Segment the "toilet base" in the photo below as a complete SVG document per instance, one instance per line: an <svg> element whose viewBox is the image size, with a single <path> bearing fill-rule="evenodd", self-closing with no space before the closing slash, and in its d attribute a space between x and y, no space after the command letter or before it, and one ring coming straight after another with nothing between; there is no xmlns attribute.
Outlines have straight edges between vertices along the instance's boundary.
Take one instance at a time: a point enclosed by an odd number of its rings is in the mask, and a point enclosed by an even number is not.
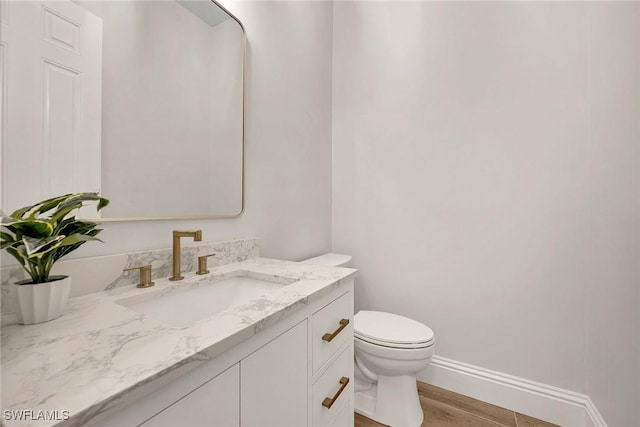
<svg viewBox="0 0 640 427"><path fill-rule="evenodd" d="M354 401L355 412L380 423L395 427L418 427L423 423L424 415L418 396L416 378L408 374L403 376L379 376L376 383L368 383L356 377L355 390L361 390L355 392Z"/></svg>

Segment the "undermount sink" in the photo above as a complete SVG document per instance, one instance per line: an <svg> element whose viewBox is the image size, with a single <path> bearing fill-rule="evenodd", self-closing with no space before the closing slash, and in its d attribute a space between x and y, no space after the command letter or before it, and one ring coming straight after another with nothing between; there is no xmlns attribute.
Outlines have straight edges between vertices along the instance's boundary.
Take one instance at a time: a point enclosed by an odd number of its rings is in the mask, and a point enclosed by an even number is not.
<svg viewBox="0 0 640 427"><path fill-rule="evenodd" d="M151 294L141 298L133 297L117 301L118 304L156 319L173 326L185 326L214 315L235 306L265 295L286 285L286 284L249 277L241 276L228 278L190 288L177 290L168 294L158 291L159 296L155 297Z"/></svg>

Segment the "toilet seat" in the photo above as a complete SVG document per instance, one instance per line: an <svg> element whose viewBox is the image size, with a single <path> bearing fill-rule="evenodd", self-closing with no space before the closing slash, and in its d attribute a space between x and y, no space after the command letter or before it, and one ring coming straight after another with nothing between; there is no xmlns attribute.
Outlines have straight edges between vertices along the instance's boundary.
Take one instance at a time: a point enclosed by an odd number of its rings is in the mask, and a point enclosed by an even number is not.
<svg viewBox="0 0 640 427"><path fill-rule="evenodd" d="M423 324L414 320L405 317L390 313L375 311L368 311L364 310L358 312L354 317L354 334L356 338L372 344L392 348L405 349L430 347L434 342L434 333L430 328Z"/></svg>
<svg viewBox="0 0 640 427"><path fill-rule="evenodd" d="M366 342L371 344L390 348L401 349L413 349L426 348L434 345L435 341L434 339L426 342L418 343L391 343L380 340L373 339L368 337L364 337L357 334L354 334L355 339Z"/></svg>
<svg viewBox="0 0 640 427"><path fill-rule="evenodd" d="M434 351L435 346L431 345L426 347L404 348L391 347L375 344L356 338L354 342L356 353L361 355L366 354L388 359L395 361L394 363L405 361L425 360L430 358Z"/></svg>

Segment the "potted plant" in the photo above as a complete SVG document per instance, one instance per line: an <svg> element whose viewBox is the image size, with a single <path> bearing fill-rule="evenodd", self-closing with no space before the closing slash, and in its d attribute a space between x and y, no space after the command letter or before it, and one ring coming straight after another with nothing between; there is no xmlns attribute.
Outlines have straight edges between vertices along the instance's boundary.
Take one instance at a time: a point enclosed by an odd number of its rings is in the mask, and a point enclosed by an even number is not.
<svg viewBox="0 0 640 427"><path fill-rule="evenodd" d="M8 216L0 211L0 249L4 249L15 258L29 275L30 279L16 283L18 304L16 312L19 324L32 324L53 320L61 315L70 293L71 278L64 276L50 276L51 270L56 261L75 250L88 241L95 240L101 241L95 236L102 230L97 228L98 223L77 220L73 212L83 206L83 202L97 202L97 211L108 205L109 201L95 193L76 193L52 198L17 210Z"/></svg>

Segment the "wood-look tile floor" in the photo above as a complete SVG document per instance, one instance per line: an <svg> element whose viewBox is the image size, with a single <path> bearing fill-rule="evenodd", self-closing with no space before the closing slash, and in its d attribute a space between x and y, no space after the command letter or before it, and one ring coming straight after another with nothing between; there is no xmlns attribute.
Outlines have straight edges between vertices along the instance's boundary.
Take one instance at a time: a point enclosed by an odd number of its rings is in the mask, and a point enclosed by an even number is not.
<svg viewBox="0 0 640 427"><path fill-rule="evenodd" d="M489 427L557 427L556 425L521 414L462 395L418 381L419 399L425 415L422 427L447 427L452 426ZM361 415L355 414L355 427L378 427L384 426Z"/></svg>

